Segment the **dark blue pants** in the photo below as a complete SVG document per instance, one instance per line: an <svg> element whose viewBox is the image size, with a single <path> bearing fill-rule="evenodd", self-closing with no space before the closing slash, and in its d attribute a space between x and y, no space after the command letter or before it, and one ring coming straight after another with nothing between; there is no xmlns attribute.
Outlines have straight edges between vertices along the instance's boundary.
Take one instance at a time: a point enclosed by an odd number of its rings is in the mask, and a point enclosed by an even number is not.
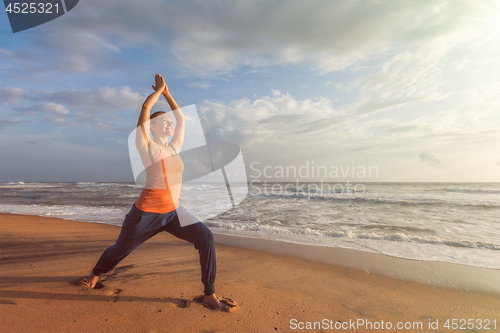
<svg viewBox="0 0 500 333"><path fill-rule="evenodd" d="M178 238L188 241L199 251L199 258L200 258L202 281L204 285L204 295L210 295L214 293L214 285L216 273L216 257L214 240L212 232L201 222L190 224L182 227L179 221L177 211L161 214L145 212L139 209L133 204L132 208L126 216L119 236L114 245L107 248L101 256L93 270L93 274L97 276L109 272L122 260L136 248L150 238L162 231L166 231ZM181 207L183 214L189 214Z"/></svg>

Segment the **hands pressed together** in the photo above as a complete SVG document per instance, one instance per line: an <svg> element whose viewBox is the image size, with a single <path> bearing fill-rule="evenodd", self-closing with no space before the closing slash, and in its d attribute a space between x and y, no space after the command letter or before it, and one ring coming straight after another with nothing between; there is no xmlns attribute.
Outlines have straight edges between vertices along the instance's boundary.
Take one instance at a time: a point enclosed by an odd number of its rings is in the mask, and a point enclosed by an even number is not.
<svg viewBox="0 0 500 333"><path fill-rule="evenodd" d="M168 95L169 93L168 88L163 77L161 75L157 74L156 73L155 80L155 85L151 87L156 91L160 91L162 95Z"/></svg>

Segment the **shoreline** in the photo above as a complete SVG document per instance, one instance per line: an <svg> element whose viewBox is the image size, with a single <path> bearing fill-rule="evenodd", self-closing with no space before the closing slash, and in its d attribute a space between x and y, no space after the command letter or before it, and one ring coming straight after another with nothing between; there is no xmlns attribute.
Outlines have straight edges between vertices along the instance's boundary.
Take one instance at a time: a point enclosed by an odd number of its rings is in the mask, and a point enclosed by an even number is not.
<svg viewBox="0 0 500 333"><path fill-rule="evenodd" d="M500 269L469 266L464 264L453 263L442 261L436 261L402 258L359 249L305 244L298 243L281 239L271 239L238 234L228 234L227 230L223 231L216 227L211 229L216 243L273 254L282 255L314 262L354 269L368 273L373 273L383 276L409 282L413 282L443 288L465 291L500 293ZM94 222L73 220L56 217L6 213L0 213L0 215L34 216L42 218L54 218L67 221L105 225L121 228L120 226L103 222Z"/></svg>
<svg viewBox="0 0 500 333"><path fill-rule="evenodd" d="M274 254L290 256L305 260L354 269L368 273L374 273L379 275L404 281L424 284L444 288L466 291L489 292L500 294L500 270L476 267L440 261L431 261L400 258L382 254L355 249L337 248L319 245L318 246L294 243L278 240L272 240L261 238L255 238L236 235L228 235L214 232L215 241L222 244L245 248Z"/></svg>
<svg viewBox="0 0 500 333"><path fill-rule="evenodd" d="M369 186L370 193L364 196L346 197L332 193L313 192L297 190L297 196L283 196L265 192L263 196L250 192L243 203L219 216L210 217L224 204L212 206L213 194L227 195L224 186L215 187L190 184L186 187L183 202L190 212L202 221L216 233L246 237L254 237L308 245L345 248L377 253L392 257L421 261L435 261L489 269L500 270L500 263L497 258L500 247L500 239L495 231L495 217L500 210L495 196L500 190L495 184L477 185L467 185L456 183L452 186L431 185L415 186L397 182L395 186ZM5 213L40 215L87 222L101 222L120 226L139 190L128 188L134 183L87 183L80 185L73 182L68 185L55 183L39 184L7 185L1 194L7 201L0 206ZM318 195L306 202L303 196ZM303 206L304 212L294 213ZM236 191L243 191L243 187L237 187ZM265 204L262 208L254 209L261 204ZM50 187L41 191L38 187Z"/></svg>
<svg viewBox="0 0 500 333"><path fill-rule="evenodd" d="M2 314L2 328L9 332L81 332L88 331L107 332L111 331L140 332L288 332L312 322L343 324L343 332L373 331L363 326L355 328L346 323L361 321L392 323L395 331L397 323L419 323L420 329L403 330L410 332L426 331L429 323L439 323L439 331L445 331L444 323L451 319L495 320L499 323L500 304L498 293L454 290L389 278L375 273L296 258L286 254L272 254L264 251L285 251L284 244L260 241L260 250L253 250L243 247L256 240L216 237L217 264L216 293L220 298L232 298L239 306L231 312L211 311L192 300L203 292L198 254L192 245L167 233L161 233L146 242L123 260L115 269L101 277L102 289L89 289L74 282L87 275L105 248L113 244L121 227L100 223L92 223L29 215L4 214L0 216L0 257L2 265L0 284L0 310ZM333 327L320 326L298 331L321 332L340 330ZM228 239L240 242L240 247L219 243ZM339 257L349 260L348 251L337 252ZM295 250L306 253L303 247L293 246Z"/></svg>

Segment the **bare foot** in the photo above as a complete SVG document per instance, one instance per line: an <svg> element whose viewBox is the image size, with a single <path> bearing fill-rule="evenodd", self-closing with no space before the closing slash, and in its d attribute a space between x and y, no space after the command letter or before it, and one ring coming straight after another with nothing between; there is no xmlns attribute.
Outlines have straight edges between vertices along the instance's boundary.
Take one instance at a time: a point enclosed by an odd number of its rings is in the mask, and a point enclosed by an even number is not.
<svg viewBox="0 0 500 333"><path fill-rule="evenodd" d="M208 305L213 309L224 309L226 306L227 305L219 301L214 292L214 294L207 296L205 294L203 302L204 303Z"/></svg>
<svg viewBox="0 0 500 333"><path fill-rule="evenodd" d="M92 273L86 278L89 284L89 286L92 290L95 287L99 278L99 276L97 276Z"/></svg>

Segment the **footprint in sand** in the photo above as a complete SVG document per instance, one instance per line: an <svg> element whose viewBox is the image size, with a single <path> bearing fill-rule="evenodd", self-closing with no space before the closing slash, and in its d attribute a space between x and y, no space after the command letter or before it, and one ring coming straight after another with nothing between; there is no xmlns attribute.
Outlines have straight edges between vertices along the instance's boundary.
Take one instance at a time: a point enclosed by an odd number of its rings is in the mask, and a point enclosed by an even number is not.
<svg viewBox="0 0 500 333"><path fill-rule="evenodd" d="M105 286L102 282L97 282L94 288L92 289L89 288L89 284L86 278L82 278L76 280L72 282L72 284L77 286L84 287L84 289L93 290L98 290L103 294L107 296L113 296L113 297L112 301L116 303L119 298L118 294L119 295L122 291L122 289L110 289Z"/></svg>
<svg viewBox="0 0 500 333"><path fill-rule="evenodd" d="M118 296L121 292L122 291L121 289L117 289L113 290L110 289L106 291L105 294L109 296L113 296L113 302L117 302L119 298L119 296Z"/></svg>
<svg viewBox="0 0 500 333"><path fill-rule="evenodd" d="M189 307L192 302L192 301L184 299L174 298L164 297L162 298L157 298L160 299L165 300L180 308L185 308Z"/></svg>
<svg viewBox="0 0 500 333"><path fill-rule="evenodd" d="M180 300L178 306L180 308L186 308L190 306L190 302L189 302L186 300Z"/></svg>
<svg viewBox="0 0 500 333"><path fill-rule="evenodd" d="M226 307L223 309L220 310L226 312L231 312L236 310L238 307L238 305L233 299L224 297L219 299L220 302L226 304ZM203 303L204 297L204 295L195 296L192 300L197 303L202 305L207 308L214 310L214 309L209 306L208 305Z"/></svg>

